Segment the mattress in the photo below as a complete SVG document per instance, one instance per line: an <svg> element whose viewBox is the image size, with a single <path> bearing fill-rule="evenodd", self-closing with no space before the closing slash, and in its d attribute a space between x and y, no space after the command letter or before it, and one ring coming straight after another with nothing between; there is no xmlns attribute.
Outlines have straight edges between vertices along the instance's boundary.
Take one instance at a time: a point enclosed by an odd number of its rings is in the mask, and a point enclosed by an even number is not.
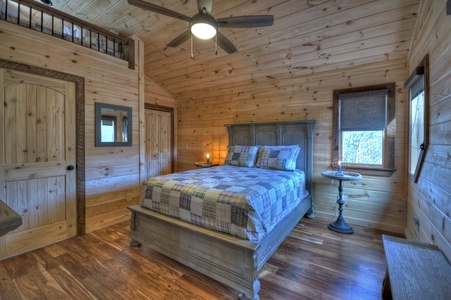
<svg viewBox="0 0 451 300"><path fill-rule="evenodd" d="M253 167L243 167L225 165L209 168L192 170L149 178L146 183L145 192L142 202L142 207L194 224L210 229L226 233L255 242L259 241L269 232L295 207L308 196L305 186L305 174L302 170L286 171L272 170Z"/></svg>

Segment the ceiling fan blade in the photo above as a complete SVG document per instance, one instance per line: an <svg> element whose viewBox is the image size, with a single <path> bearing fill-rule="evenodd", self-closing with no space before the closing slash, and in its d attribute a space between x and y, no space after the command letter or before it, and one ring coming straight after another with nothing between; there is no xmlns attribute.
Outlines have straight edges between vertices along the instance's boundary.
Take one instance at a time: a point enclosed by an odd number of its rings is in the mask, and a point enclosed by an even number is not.
<svg viewBox="0 0 451 300"><path fill-rule="evenodd" d="M218 27L231 28L246 28L255 27L272 26L274 22L274 15L257 15L255 16L240 16L223 18L217 19Z"/></svg>
<svg viewBox="0 0 451 300"><path fill-rule="evenodd" d="M237 50L237 48L233 45L231 41L229 40L222 34L218 31L217 34L217 40L218 46L222 48L225 51L230 54L236 52Z"/></svg>
<svg viewBox="0 0 451 300"><path fill-rule="evenodd" d="M211 14L213 0L197 0L198 7L199 13L202 13L204 7L208 14Z"/></svg>
<svg viewBox="0 0 451 300"><path fill-rule="evenodd" d="M128 0L128 3L131 5L148 10L152 11L156 13L183 20L184 20L189 22L192 18L187 16L171 10L165 8L160 6L155 5L145 1L139 0Z"/></svg>
<svg viewBox="0 0 451 300"><path fill-rule="evenodd" d="M182 44L186 41L191 37L191 32L189 28L188 30L187 30L172 40L168 45L170 47L177 47Z"/></svg>

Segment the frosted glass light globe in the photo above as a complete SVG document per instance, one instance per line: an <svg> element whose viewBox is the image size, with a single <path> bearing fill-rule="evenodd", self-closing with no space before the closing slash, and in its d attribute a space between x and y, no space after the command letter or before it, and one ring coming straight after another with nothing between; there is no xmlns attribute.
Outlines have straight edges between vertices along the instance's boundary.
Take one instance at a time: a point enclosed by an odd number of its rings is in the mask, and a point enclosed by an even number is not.
<svg viewBox="0 0 451 300"><path fill-rule="evenodd" d="M213 26L209 24L205 23L196 23L191 26L191 32L197 37L201 39L209 39L215 36L216 34L216 28Z"/></svg>

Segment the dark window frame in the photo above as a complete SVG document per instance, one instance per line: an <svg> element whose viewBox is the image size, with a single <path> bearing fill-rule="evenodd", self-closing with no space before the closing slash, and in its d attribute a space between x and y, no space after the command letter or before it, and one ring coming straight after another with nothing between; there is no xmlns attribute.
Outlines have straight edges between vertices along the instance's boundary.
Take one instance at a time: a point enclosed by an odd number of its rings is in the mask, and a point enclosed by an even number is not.
<svg viewBox="0 0 451 300"><path fill-rule="evenodd" d="M387 125L385 129L383 151L384 151L382 167L358 165L348 165L347 170L357 172L363 175L389 177L396 171L395 166L395 144L396 124L395 105L396 87L395 83L389 83L387 84L383 84L361 87L336 90L333 91L333 125L332 142L333 144L332 157L337 158L341 156L340 146L341 132L339 128L339 98L341 94L358 93L387 89Z"/></svg>
<svg viewBox="0 0 451 300"><path fill-rule="evenodd" d="M429 99L430 95L429 88L429 56L428 53L409 76L404 85L404 89L409 91L409 95L408 115L409 120L408 129L409 140L408 145L408 152L407 171L409 179L415 183L417 183L420 175L425 158L429 142ZM412 120L411 109L412 103L411 87L419 80L423 80L423 86L424 94L423 103L424 109L422 118L423 120L423 128L419 129L423 131L423 141L420 146L420 154L416 161L416 167L413 174L410 170L410 165L413 159L411 150L412 144L412 134L411 126Z"/></svg>

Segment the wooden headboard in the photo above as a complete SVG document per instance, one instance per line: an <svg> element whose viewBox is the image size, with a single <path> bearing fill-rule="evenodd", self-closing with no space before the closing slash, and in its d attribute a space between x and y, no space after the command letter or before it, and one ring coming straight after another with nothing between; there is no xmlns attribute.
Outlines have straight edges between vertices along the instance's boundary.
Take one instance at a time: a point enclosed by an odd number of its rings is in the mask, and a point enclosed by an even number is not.
<svg viewBox="0 0 451 300"><path fill-rule="evenodd" d="M301 150L297 160L297 169L303 170L306 175L306 187L310 194L313 195L313 133L316 120L310 120L306 121L297 121L277 122L259 123L237 124L230 124L224 125L228 128L229 146L238 145L257 145L266 146L289 145L299 145Z"/></svg>

